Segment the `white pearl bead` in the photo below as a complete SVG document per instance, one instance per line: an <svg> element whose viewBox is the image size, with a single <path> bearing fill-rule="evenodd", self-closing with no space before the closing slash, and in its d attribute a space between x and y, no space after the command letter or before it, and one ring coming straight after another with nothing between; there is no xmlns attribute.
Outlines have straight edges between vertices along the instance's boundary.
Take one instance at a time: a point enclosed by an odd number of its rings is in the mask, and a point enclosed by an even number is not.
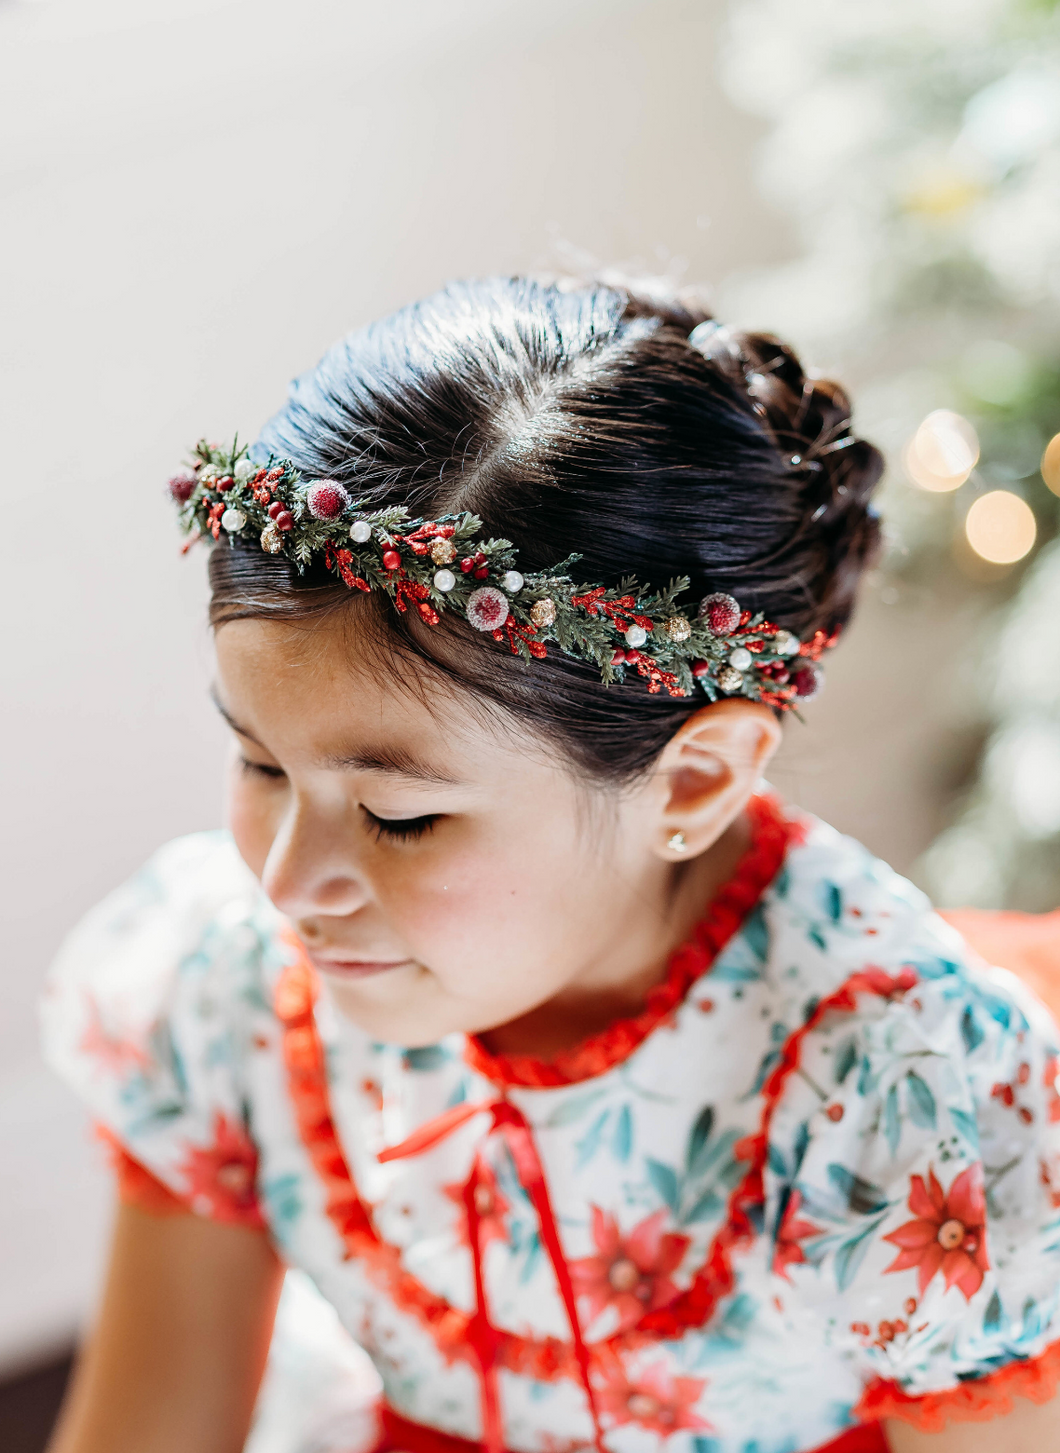
<svg viewBox="0 0 1060 1453"><path fill-rule="evenodd" d="M371 539L372 531L370 524L366 521L362 520L358 520L350 526L349 533L351 539L358 543L366 543Z"/></svg>
<svg viewBox="0 0 1060 1453"><path fill-rule="evenodd" d="M456 577L454 573L447 569L440 569L435 574L433 578L435 587L441 592L445 593L451 591L454 587L456 583Z"/></svg>
<svg viewBox="0 0 1060 1453"><path fill-rule="evenodd" d="M777 653L783 656L792 656L798 653L800 643L798 637L791 632L781 631L774 639L774 647Z"/></svg>
<svg viewBox="0 0 1060 1453"><path fill-rule="evenodd" d="M505 591L510 594L514 594L521 590L525 582L522 574L514 570L510 570L503 575L501 583Z"/></svg>
<svg viewBox="0 0 1060 1453"><path fill-rule="evenodd" d="M243 529L247 521L246 515L240 509L230 508L225 510L221 517L221 525L227 532L234 533Z"/></svg>
<svg viewBox="0 0 1060 1453"><path fill-rule="evenodd" d="M732 667L739 671L744 671L751 667L753 660L752 654L743 647L738 647L731 652L729 658L729 662Z"/></svg>
<svg viewBox="0 0 1060 1453"><path fill-rule="evenodd" d="M237 481L242 483L253 474L256 473L256 467L248 458L243 458L237 464L233 472L234 477Z"/></svg>
<svg viewBox="0 0 1060 1453"><path fill-rule="evenodd" d="M633 624L625 631L625 638L627 645L635 649L644 645L647 639L647 633L645 629L637 624Z"/></svg>

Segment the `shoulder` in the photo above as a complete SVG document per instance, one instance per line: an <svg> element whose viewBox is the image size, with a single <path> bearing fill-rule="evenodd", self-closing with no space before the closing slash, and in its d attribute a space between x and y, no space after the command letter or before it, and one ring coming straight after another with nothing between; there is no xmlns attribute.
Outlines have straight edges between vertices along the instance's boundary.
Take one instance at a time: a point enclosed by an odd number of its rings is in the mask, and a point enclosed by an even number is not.
<svg viewBox="0 0 1060 1453"><path fill-rule="evenodd" d="M44 1052L51 1065L85 1101L95 1121L157 1174L163 1144L214 1138L217 1123L237 1124L245 1098L242 1081L245 1044L254 1014L267 1012L268 976L283 967L283 949L276 935L281 920L243 863L228 833L212 832L183 837L160 848L134 876L92 909L68 935L49 973L41 1006Z"/></svg>

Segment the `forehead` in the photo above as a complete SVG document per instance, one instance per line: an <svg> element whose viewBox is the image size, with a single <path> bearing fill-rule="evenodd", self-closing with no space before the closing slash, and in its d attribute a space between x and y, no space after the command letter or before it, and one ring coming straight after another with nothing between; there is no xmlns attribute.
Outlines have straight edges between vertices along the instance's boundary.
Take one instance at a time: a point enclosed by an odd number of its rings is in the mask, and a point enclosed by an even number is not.
<svg viewBox="0 0 1060 1453"><path fill-rule="evenodd" d="M231 621L216 631L217 703L232 724L271 751L297 757L323 767L419 768L407 774L441 781L479 778L515 757L544 759L545 753L507 720L416 661L401 662L398 671L358 637L356 629L338 614L309 623L281 623L255 619Z"/></svg>

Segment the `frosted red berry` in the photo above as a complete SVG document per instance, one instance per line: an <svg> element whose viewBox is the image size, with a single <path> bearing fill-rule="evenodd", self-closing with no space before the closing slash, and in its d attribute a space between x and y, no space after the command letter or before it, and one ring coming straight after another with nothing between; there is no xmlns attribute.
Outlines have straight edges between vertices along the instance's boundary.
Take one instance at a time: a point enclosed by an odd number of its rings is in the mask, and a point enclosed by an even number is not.
<svg viewBox="0 0 1060 1453"><path fill-rule="evenodd" d="M791 681L795 688L796 694L800 699L808 700L817 695L823 684L823 672L811 662L806 662L793 673Z"/></svg>
<svg viewBox="0 0 1060 1453"><path fill-rule="evenodd" d="M350 496L341 484L330 480L321 480L312 485L307 492L306 500L310 513L317 519L328 521L336 519L350 503Z"/></svg>
<svg viewBox="0 0 1060 1453"><path fill-rule="evenodd" d="M175 502L183 504L189 499L195 488L197 483L195 475L189 472L183 472L170 478L167 483L167 488L171 497Z"/></svg>
<svg viewBox="0 0 1060 1453"><path fill-rule="evenodd" d="M738 602L730 595L723 593L716 593L704 598L699 607L699 618L704 620L711 634L718 636L730 635L740 623L741 611Z"/></svg>

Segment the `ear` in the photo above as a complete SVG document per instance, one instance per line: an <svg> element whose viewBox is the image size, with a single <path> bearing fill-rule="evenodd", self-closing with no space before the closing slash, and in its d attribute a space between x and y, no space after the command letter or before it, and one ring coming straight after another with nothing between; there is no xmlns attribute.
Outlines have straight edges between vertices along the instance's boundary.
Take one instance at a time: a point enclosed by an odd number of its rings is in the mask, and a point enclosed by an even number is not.
<svg viewBox="0 0 1060 1453"><path fill-rule="evenodd" d="M686 860L710 848L743 811L781 740L781 727L773 711L765 705L744 700L730 700L708 705L689 719L667 745L656 763L659 811L655 852L668 861ZM676 834L681 840L671 846Z"/></svg>

